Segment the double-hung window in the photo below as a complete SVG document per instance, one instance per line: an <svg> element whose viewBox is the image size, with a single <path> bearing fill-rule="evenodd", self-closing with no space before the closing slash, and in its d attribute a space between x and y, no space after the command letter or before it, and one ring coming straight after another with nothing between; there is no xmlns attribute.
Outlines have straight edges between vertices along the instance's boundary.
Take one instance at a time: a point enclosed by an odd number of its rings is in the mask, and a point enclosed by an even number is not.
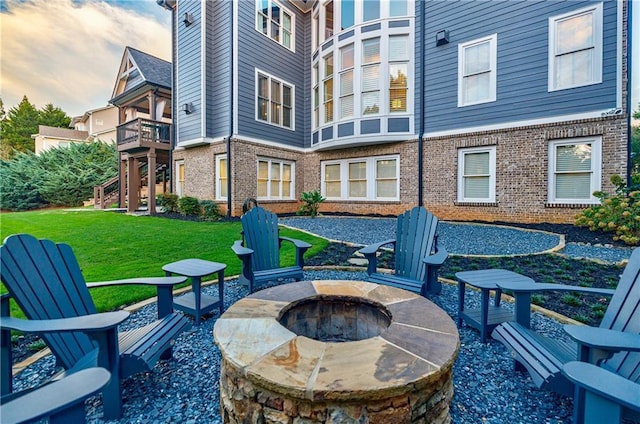
<svg viewBox="0 0 640 424"><path fill-rule="evenodd" d="M176 179L175 184L175 188L176 194L180 197L184 196L185 172L185 163L184 159L179 161L176 161L175 165Z"/></svg>
<svg viewBox="0 0 640 424"><path fill-rule="evenodd" d="M369 115L378 114L380 111L380 38L373 38L362 41L362 70L361 74L362 86L362 115Z"/></svg>
<svg viewBox="0 0 640 424"><path fill-rule="evenodd" d="M458 157L458 202L495 202L496 168L496 150L495 146L489 146L487 147L482 147L463 149L459 150Z"/></svg>
<svg viewBox="0 0 640 424"><path fill-rule="evenodd" d="M317 128L320 124L320 104L319 81L319 73L318 64L313 65L313 128Z"/></svg>
<svg viewBox="0 0 640 424"><path fill-rule="evenodd" d="M396 112L407 112L408 75L409 52L408 50L410 45L408 41L408 36L405 35L401 36L389 36L389 110L391 113Z"/></svg>
<svg viewBox="0 0 640 424"><path fill-rule="evenodd" d="M593 6L562 15L549 18L549 91L565 89L598 83L602 82L602 3L598 3Z"/></svg>
<svg viewBox="0 0 640 424"><path fill-rule="evenodd" d="M294 98L294 86L262 72L256 71L256 93L257 97L256 114L256 119L264 122L294 130L294 116L293 112Z"/></svg>
<svg viewBox="0 0 640 424"><path fill-rule="evenodd" d="M324 28L325 28L324 40L328 40L333 36L334 30L334 1L329 1L325 6L325 24Z"/></svg>
<svg viewBox="0 0 640 424"><path fill-rule="evenodd" d="M334 110L333 93L333 54L330 54L323 59L324 65L324 73L323 90L324 112L324 123L329 123L333 121Z"/></svg>
<svg viewBox="0 0 640 424"><path fill-rule="evenodd" d="M227 163L227 155L216 155L216 199L221 200L227 199L228 193L228 186Z"/></svg>
<svg viewBox="0 0 640 424"><path fill-rule="evenodd" d="M581 204L599 202L591 193L601 190L601 137L579 139L559 140L549 142L549 203Z"/></svg>
<svg viewBox="0 0 640 424"><path fill-rule="evenodd" d="M323 196L330 200L358 200L381 201L389 200L394 201L399 200L399 156L372 157L331 161L323 162L321 166L322 177L321 190Z"/></svg>
<svg viewBox="0 0 640 424"><path fill-rule="evenodd" d="M294 34L293 30L294 26L294 15L274 0L256 0L256 29L262 33L290 50L294 50Z"/></svg>
<svg viewBox="0 0 640 424"><path fill-rule="evenodd" d="M458 47L458 107L463 106L496 101L497 52L497 33L493 35L461 44Z"/></svg>
<svg viewBox="0 0 640 424"><path fill-rule="evenodd" d="M294 189L294 163L287 161L282 161L264 158L266 159L258 159L257 164L257 191L258 199L266 200L275 199L290 199L294 198L293 187Z"/></svg>
<svg viewBox="0 0 640 424"><path fill-rule="evenodd" d="M340 49L340 114L340 119L353 117L354 113L354 45L350 44Z"/></svg>

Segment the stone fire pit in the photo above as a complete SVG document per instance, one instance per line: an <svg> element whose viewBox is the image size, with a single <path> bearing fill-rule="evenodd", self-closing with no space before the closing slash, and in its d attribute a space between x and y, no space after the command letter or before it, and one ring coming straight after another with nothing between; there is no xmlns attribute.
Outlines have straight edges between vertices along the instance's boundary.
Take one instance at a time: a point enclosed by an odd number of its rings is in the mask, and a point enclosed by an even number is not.
<svg viewBox="0 0 640 424"><path fill-rule="evenodd" d="M313 281L288 284L262 290L235 303L217 321L214 328L214 338L222 353L220 377L221 414L225 423L343 423L347 422L372 423L450 423L449 407L453 394L452 367L458 353L459 338L456 326L449 316L429 300L400 289L359 281Z"/></svg>

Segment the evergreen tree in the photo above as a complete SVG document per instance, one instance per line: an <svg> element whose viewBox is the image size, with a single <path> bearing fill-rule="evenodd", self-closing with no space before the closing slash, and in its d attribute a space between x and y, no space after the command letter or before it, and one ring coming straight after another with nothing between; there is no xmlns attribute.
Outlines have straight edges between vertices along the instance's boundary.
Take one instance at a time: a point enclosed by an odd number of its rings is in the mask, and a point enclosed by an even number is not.
<svg viewBox="0 0 640 424"><path fill-rule="evenodd" d="M632 174L636 174L635 179L640 180L640 125L636 125L631 127L631 166ZM634 112L633 117L638 120L640 120L640 103L637 108L639 109Z"/></svg>
<svg viewBox="0 0 640 424"><path fill-rule="evenodd" d="M59 107L55 107L53 104L49 103L39 111L39 124L53 127L68 128L72 119Z"/></svg>
<svg viewBox="0 0 640 424"><path fill-rule="evenodd" d="M2 140L2 159L6 159L13 156L14 151L29 152L33 152L36 144L30 135L38 133L39 111L30 103L26 95L25 95L19 105L10 109L6 116L2 121L2 125L0 128L0 137Z"/></svg>

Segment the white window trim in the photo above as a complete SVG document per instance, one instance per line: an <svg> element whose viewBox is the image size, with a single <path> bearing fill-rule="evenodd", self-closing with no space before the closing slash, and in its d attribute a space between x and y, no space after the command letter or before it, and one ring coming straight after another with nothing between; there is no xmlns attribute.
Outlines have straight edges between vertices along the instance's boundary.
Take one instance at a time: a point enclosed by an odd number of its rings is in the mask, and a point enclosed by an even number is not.
<svg viewBox="0 0 640 424"><path fill-rule="evenodd" d="M599 199L593 196L593 192L601 190L602 149L602 137L598 136L597 137L575 138L571 139L553 140L549 142L548 149L548 161L549 165L548 172L548 203L553 204L600 204ZM556 175L555 171L556 167L556 147L564 145L574 145L576 144L591 144L591 167L591 195L589 199L557 198L555 193L556 181Z"/></svg>
<svg viewBox="0 0 640 424"><path fill-rule="evenodd" d="M321 161L321 195L329 200L337 201L344 200L371 201L399 201L400 185L400 155L388 155L386 156L367 157L325 161ZM377 161L391 159L396 161L396 197L376 197L376 165ZM367 195L364 197L349 197L349 163L366 162ZM329 197L326 195L325 184L326 166L340 164L341 197Z"/></svg>
<svg viewBox="0 0 640 424"><path fill-rule="evenodd" d="M463 203L494 203L496 200L496 146L483 146L481 147L459 149L458 154L458 185L457 201ZM484 153L489 152L489 196L486 198L474 198L464 197L464 162L466 154L477 153Z"/></svg>
<svg viewBox="0 0 640 424"><path fill-rule="evenodd" d="M288 130L295 131L295 85L285 81L257 68L255 70L254 92L255 100L255 120L260 123L267 124ZM271 79L281 84L281 87L286 85L291 88L291 127L283 126L282 122L284 115L282 112L280 115L280 124L278 124L271 122ZM267 120L265 121L259 118L259 108L258 85L259 74L269 79L267 85L269 93L269 105L267 109ZM284 97L281 92L281 102L284 102Z"/></svg>
<svg viewBox="0 0 640 424"><path fill-rule="evenodd" d="M261 34L274 42L291 51L295 53L295 14L291 12L288 8L284 7L280 2L273 0L268 0L270 4L276 4L280 9L288 14L291 18L291 45L292 46L288 47L282 43L282 34L279 41L274 40L271 36L271 12L269 13L268 20L269 24L267 27L267 34L264 34L261 27L259 27L258 15L259 15L258 7L259 7L260 0L255 0L255 5L254 14L255 24L254 29ZM279 25L281 33L283 33L282 25ZM271 11L271 7L268 8Z"/></svg>
<svg viewBox="0 0 640 424"><path fill-rule="evenodd" d="M227 196L221 196L220 194L222 191L222 182L220 178L221 160L227 160L227 154L223 154L221 155L216 155L215 159L216 161L216 188L215 186L216 192L216 200L227 200Z"/></svg>
<svg viewBox="0 0 640 424"><path fill-rule="evenodd" d="M497 33L489 36L458 44L458 107L462 107L492 102L496 101L497 83ZM465 102L463 89L464 85L464 52L467 47L487 42L488 40L490 47L490 60L489 93L489 98L473 102Z"/></svg>
<svg viewBox="0 0 640 424"><path fill-rule="evenodd" d="M259 157L256 161L256 194L257 192L257 177L259 170L259 162L268 162L267 196L257 196L257 200L291 200L295 199L295 162L286 160L274 159L263 157ZM271 168L272 164L279 164L280 166L282 177L282 165L290 165L291 169L291 183L289 195L287 197L284 192L281 196L273 196L271 193ZM282 192L282 178L280 181L280 192Z"/></svg>
<svg viewBox="0 0 640 424"><path fill-rule="evenodd" d="M598 3L591 6L573 11L565 14L554 16L549 18L548 30L549 32L548 37L549 41L548 50L548 90L549 92L562 90L597 84L602 82L603 43L603 12L602 3ZM557 86L555 79L555 65L556 27L556 23L561 20L587 13L593 13L594 17L594 62L592 65L593 81L583 84L579 84L567 86Z"/></svg>

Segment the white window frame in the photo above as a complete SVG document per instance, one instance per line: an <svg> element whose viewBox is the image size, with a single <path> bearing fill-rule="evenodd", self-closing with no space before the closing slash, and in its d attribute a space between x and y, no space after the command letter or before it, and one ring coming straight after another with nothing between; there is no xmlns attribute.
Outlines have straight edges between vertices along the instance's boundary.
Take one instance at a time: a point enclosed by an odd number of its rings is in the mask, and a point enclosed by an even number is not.
<svg viewBox="0 0 640 424"><path fill-rule="evenodd" d="M283 6L280 2L273 0L255 0L255 30L261 34L291 51L295 53L295 15L287 8ZM279 39L275 40L272 36L271 31L272 17L271 13L273 3L279 7L282 14L286 13L291 18L291 28L290 47L283 44L283 38L284 29L282 16L279 25ZM266 35L262 30L260 17L266 17L268 22ZM263 14L260 6L263 1L267 1L269 5L268 10L268 15Z"/></svg>
<svg viewBox="0 0 640 424"><path fill-rule="evenodd" d="M260 123L267 124L293 131L295 131L295 85L287 82L272 75L256 68L254 85L255 89L255 120ZM267 78L268 96L267 119L266 121L260 118L259 109L259 101L260 99L258 94L259 86L259 77L261 76ZM280 96L281 112L279 116L279 123L272 122L271 115L271 105L273 101L273 97L271 92L272 80L280 84ZM290 127L283 125L284 111L284 86L290 87L291 93L291 125Z"/></svg>
<svg viewBox="0 0 640 424"><path fill-rule="evenodd" d="M496 200L496 146L481 146L483 147L478 147L459 149L458 154L458 189L457 198L458 202L479 203L494 203ZM464 182L466 177L464 173L466 154L489 153L489 193L488 197L480 198L465 197Z"/></svg>
<svg viewBox="0 0 640 424"><path fill-rule="evenodd" d="M458 45L458 107L468 106L492 102L496 101L497 83L497 33L492 35L469 41ZM467 48L486 43L488 42L490 47L489 70L489 94L488 98L476 101L466 101L464 94L464 86L465 78L473 75L464 75L465 63L465 51Z"/></svg>
<svg viewBox="0 0 640 424"><path fill-rule="evenodd" d="M227 167L226 163L227 159L227 155L225 153L220 155L216 155L215 159L216 161L216 190L215 194L217 200L227 200L227 196L223 196L221 195L223 187L223 183L225 185L228 183L225 181L223 182L220 177L221 175L222 161L225 161L225 173ZM227 178L228 180L228 175Z"/></svg>
<svg viewBox="0 0 640 424"><path fill-rule="evenodd" d="M602 3L598 3L591 6L573 11L565 14L554 16L549 18L549 28L548 65L548 90L549 92L597 84L602 82L603 42L603 12ZM558 22L585 14L593 14L593 61L591 65L592 79L591 81L584 83L561 86L555 78L556 72L556 58L557 36L556 31ZM572 54L576 52L570 52L566 54Z"/></svg>
<svg viewBox="0 0 640 424"><path fill-rule="evenodd" d="M321 161L321 195L329 200L340 201L340 200L375 201L399 201L400 185L400 155L389 155L383 156L352 158L339 160ZM379 160L396 160L396 197L377 197L377 184L376 165ZM349 197L349 163L366 162L367 193L365 197ZM327 165L335 165L340 164L340 169L341 197L328 197L325 188L325 177L326 173L325 169Z"/></svg>
<svg viewBox="0 0 640 424"><path fill-rule="evenodd" d="M184 196L184 180L179 180L180 176L180 170L181 166L186 172L185 164L185 160L179 160L175 162L175 193L180 197Z"/></svg>
<svg viewBox="0 0 640 424"><path fill-rule="evenodd" d="M295 162L291 161L260 157L256 161L256 193L258 193L257 185L258 183L259 166L260 162L266 162L268 171L267 184L267 196L257 196L257 200L291 200L295 199ZM278 195L274 195L271 191L272 176L271 172L273 164L278 164L280 167L280 173L281 177L279 185L279 191ZM290 190L288 194L283 193L282 181L283 169L283 165L289 165L291 168L291 175Z"/></svg>
<svg viewBox="0 0 640 424"><path fill-rule="evenodd" d="M551 204L599 204L599 199L593 196L593 192L601 190L602 150L602 136L590 137L567 139L555 140L549 141L548 161L549 165L548 174L548 202ZM591 144L591 162L590 195L589 199L579 198L558 198L556 195L556 148L559 146L576 145L579 144Z"/></svg>

